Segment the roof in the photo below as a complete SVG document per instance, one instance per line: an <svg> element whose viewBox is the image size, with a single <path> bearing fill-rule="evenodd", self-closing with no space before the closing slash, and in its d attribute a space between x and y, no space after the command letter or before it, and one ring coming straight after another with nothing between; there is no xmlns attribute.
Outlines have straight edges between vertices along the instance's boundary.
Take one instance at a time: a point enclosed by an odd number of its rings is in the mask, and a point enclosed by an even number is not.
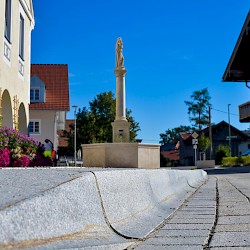
<svg viewBox="0 0 250 250"><path fill-rule="evenodd" d="M183 140L185 140L189 138L192 138L192 133L190 132L180 132L180 135Z"/></svg>
<svg viewBox="0 0 250 250"><path fill-rule="evenodd" d="M31 64L31 76L36 76L40 78L45 84L46 92L46 102L42 103L34 103L30 104L30 110L52 110L65 111L69 111L70 107L69 106L69 95L68 72L68 65L64 64Z"/></svg>
<svg viewBox="0 0 250 250"><path fill-rule="evenodd" d="M220 123L213 125L212 126L212 134L216 133L216 131L220 131L222 128L230 126L229 125L227 122L223 121L220 122ZM231 131L234 134L236 134L245 139L247 139L250 137L244 133L236 128L234 126L230 125ZM192 142L192 140L193 138L191 133L184 133L184 137L182 134L181 136L183 140L184 141L188 142ZM206 128L200 131L197 131L198 134L202 134L203 132L207 137L209 133L209 127Z"/></svg>
<svg viewBox="0 0 250 250"><path fill-rule="evenodd" d="M250 27L250 11L249 11L243 26L236 44L228 64L222 79L225 82L246 82L250 81Z"/></svg>
<svg viewBox="0 0 250 250"><path fill-rule="evenodd" d="M176 161L180 160L180 155L179 150L171 150L167 151L162 151L161 153L164 157L169 159L170 160Z"/></svg>

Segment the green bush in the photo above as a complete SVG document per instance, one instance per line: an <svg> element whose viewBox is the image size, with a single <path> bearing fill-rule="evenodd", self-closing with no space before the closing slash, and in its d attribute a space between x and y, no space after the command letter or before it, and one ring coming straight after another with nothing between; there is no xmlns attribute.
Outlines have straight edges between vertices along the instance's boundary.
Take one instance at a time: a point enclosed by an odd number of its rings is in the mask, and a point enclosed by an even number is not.
<svg viewBox="0 0 250 250"><path fill-rule="evenodd" d="M250 156L241 156L243 157L239 157L238 161L239 165L247 166L250 165Z"/></svg>
<svg viewBox="0 0 250 250"><path fill-rule="evenodd" d="M250 164L250 156L244 156L240 157L223 157L221 165L224 167L241 166L249 166Z"/></svg>
<svg viewBox="0 0 250 250"><path fill-rule="evenodd" d="M223 157L222 160L222 164L220 164L224 167L228 167L237 166L239 164L238 161L238 157Z"/></svg>
<svg viewBox="0 0 250 250"><path fill-rule="evenodd" d="M230 150L228 146L224 145L221 144L220 146L219 144L215 151L215 163L218 164L222 164L222 159L225 157L229 157L230 155Z"/></svg>

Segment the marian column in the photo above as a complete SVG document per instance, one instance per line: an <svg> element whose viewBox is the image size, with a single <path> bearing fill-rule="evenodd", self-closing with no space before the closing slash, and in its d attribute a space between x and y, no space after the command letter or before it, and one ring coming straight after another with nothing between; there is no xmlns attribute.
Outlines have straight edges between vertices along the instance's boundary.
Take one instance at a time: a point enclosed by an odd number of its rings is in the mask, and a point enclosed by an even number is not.
<svg viewBox="0 0 250 250"><path fill-rule="evenodd" d="M118 38L116 44L116 67L114 72L116 76L116 116L115 120L112 124L113 128L113 142L130 142L129 127L130 129L130 122L127 121L126 116L126 104L125 83L125 75L127 71L126 70L124 66L124 59L122 51L123 47L123 44L121 38Z"/></svg>

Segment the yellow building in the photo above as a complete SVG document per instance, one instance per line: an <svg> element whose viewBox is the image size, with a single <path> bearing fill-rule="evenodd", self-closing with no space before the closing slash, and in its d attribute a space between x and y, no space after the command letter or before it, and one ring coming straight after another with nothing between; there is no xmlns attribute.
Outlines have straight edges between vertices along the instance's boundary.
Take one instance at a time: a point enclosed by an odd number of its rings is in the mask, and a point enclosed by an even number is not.
<svg viewBox="0 0 250 250"><path fill-rule="evenodd" d="M0 3L0 127L6 126L12 128L19 129L20 132L27 134L28 130L29 115L30 87L30 61L31 39L31 32L34 27L34 16L32 0L1 0Z"/></svg>

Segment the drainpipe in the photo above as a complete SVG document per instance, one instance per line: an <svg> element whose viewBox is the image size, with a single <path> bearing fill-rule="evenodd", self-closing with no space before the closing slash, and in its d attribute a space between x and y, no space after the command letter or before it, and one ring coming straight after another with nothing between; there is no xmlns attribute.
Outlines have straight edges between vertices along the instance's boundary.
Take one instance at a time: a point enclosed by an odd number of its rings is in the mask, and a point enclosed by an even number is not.
<svg viewBox="0 0 250 250"><path fill-rule="evenodd" d="M58 143L57 128L58 114L58 112L56 112L54 118L54 148L57 152Z"/></svg>

